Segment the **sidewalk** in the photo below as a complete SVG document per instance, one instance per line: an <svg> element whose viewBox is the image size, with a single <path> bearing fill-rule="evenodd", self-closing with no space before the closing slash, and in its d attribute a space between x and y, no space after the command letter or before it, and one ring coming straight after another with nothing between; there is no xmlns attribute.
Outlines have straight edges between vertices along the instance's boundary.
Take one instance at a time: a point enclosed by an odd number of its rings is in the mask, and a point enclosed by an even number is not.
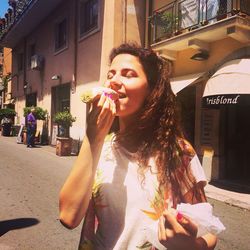
<svg viewBox="0 0 250 250"><path fill-rule="evenodd" d="M212 184L208 184L205 188L206 196L210 198L224 202L233 206L235 206L250 210L250 192L246 193L238 191L236 192L227 190L226 188L218 187Z"/></svg>

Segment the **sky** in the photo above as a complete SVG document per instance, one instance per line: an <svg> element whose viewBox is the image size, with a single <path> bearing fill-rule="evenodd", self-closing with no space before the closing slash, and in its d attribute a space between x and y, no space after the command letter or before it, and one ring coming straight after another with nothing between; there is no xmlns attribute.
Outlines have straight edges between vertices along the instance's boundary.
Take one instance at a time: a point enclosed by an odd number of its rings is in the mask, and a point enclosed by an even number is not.
<svg viewBox="0 0 250 250"><path fill-rule="evenodd" d="M3 18L4 16L4 15L9 7L8 2L8 0L0 0L0 17Z"/></svg>

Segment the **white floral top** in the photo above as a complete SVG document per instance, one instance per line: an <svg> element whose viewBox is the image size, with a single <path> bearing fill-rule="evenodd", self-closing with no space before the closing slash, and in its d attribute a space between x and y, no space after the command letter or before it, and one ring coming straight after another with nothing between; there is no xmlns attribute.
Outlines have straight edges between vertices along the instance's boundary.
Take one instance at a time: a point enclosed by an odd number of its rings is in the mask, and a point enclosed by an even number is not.
<svg viewBox="0 0 250 250"><path fill-rule="evenodd" d="M83 226L79 249L93 249L98 250L115 249L119 250L154 249L154 245L149 236L149 229L151 225L155 224L165 208L172 205L172 201L170 192L160 193L158 187L158 183L153 158L150 162L151 169L146 172L143 184L140 176L137 171L138 169L138 164L132 160L131 155L122 147L117 148L115 143L111 141L105 142L97 169L92 198ZM196 155L191 158L187 159L187 166L191 168L193 174L197 182L206 182L205 174ZM194 152L189 143L184 145L186 150L190 150ZM184 193L188 190L181 190ZM154 237L157 238L157 231Z"/></svg>

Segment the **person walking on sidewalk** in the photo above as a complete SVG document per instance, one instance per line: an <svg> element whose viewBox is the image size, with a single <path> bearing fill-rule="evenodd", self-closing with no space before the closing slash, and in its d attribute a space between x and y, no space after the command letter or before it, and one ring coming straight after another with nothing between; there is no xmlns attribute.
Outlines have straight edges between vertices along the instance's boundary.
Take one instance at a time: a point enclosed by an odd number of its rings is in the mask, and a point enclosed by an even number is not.
<svg viewBox="0 0 250 250"><path fill-rule="evenodd" d="M197 237L197 227L192 221L181 214L172 213L178 204L182 202L194 204L207 201L203 189L206 182L204 172L192 147L184 138L177 119L176 98L172 92L169 80L168 64L151 49L145 49L134 44L123 44L113 49L110 55L110 67L105 85L108 89L92 100L92 108L88 116L87 132L77 159L68 177L61 190L59 200L60 218L61 223L68 228L75 228L84 220L79 249L88 249L103 250L112 249L121 250L148 249L176 249L183 250L214 249L217 237L210 233ZM119 123L119 128L113 135L107 136L114 122L118 117Z"/></svg>
<svg viewBox="0 0 250 250"><path fill-rule="evenodd" d="M36 121L35 112L35 108L31 108L31 110L29 114L27 116L27 147L35 147L35 140L36 126L37 122Z"/></svg>

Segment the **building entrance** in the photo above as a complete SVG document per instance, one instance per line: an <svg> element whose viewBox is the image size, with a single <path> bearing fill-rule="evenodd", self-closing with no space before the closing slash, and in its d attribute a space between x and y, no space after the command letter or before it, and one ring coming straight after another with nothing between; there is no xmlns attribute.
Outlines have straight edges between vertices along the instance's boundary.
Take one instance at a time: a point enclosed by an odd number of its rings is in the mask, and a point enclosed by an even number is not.
<svg viewBox="0 0 250 250"><path fill-rule="evenodd" d="M250 106L236 106L230 107L226 107L224 111L225 113L225 122L224 120L225 128L225 178L230 180L241 181L245 182L250 184L250 145L249 147L250 139Z"/></svg>
<svg viewBox="0 0 250 250"><path fill-rule="evenodd" d="M183 128L185 137L194 147L195 139L195 113L196 87L194 86L189 86L178 92L177 97L177 102L180 110L181 120L181 124Z"/></svg>

